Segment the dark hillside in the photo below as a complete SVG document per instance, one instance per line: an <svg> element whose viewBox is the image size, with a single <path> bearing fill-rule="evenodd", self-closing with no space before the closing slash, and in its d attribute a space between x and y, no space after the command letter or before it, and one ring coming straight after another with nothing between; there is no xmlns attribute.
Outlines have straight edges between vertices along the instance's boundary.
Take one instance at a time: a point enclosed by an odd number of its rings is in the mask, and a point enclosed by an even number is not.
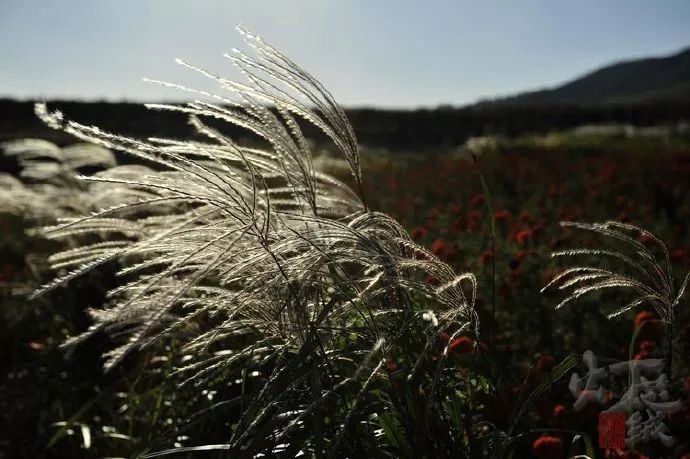
<svg viewBox="0 0 690 459"><path fill-rule="evenodd" d="M690 101L690 48L671 56L647 58L616 63L599 69L558 87L521 94L487 103L492 104L542 105L549 104L615 104L658 103Z"/></svg>

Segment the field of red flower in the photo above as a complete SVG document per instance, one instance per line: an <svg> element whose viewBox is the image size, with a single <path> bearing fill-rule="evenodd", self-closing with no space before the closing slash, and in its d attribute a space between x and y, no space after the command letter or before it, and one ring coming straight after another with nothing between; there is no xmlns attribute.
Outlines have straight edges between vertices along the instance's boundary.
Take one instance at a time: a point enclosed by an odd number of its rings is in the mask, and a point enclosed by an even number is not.
<svg viewBox="0 0 690 459"><path fill-rule="evenodd" d="M605 315L624 304L625 296L617 293L600 295L554 310L562 298L556 293L539 291L561 269L549 254L555 250L592 245L594 239L558 226L559 220L590 222L616 220L646 228L668 243L671 260L683 277L690 266L690 156L683 154L657 156L639 153L557 154L536 151L503 153L484 156L476 160L445 157L413 158L378 162L367 170L368 196L375 196L378 208L395 216L410 230L413 237L459 269L478 274L482 345L496 362L495 375L500 392L488 402L492 424L508 425L528 393L545 380L554 366L568 356L578 356L591 349L602 363L664 357L664 331L657 321L641 329L631 346L634 332L643 322L657 319L655 312L639 309L609 320ZM586 432L596 446L599 413L613 403L594 404L577 413L573 406L575 399L567 388L569 373L540 396L520 422L526 434L516 446L519 458L531 451L535 457L563 457L573 441L572 431ZM636 451L608 450L604 457L634 457L688 454L687 435L690 431L689 374L690 324L686 297L677 312L676 349L681 351L674 359L674 372L669 391L684 403L683 408L666 419L671 434L677 439L675 450L662 449L653 441ZM450 345L455 352L472 352L473 346L463 336ZM607 401L619 397L625 388L618 387L607 392ZM489 203L481 185L480 171L490 190ZM495 223L495 249L491 240L491 218ZM649 238L642 236L640 242L650 244ZM495 288L495 318L492 311Z"/></svg>
<svg viewBox="0 0 690 459"><path fill-rule="evenodd" d="M581 355L590 349L603 364L665 357L665 332L653 310L639 309L609 320L606 315L624 304L626 298L617 291L588 297L555 311L563 296L556 291L539 292L562 268L550 255L552 251L595 244L595 237L559 227L559 220L590 222L613 220L632 223L650 231L667 242L675 271L684 277L690 264L690 155L681 153L658 156L634 152L583 154L532 151L485 154L476 159L447 156L413 156L385 159L371 155L364 166L365 188L374 208L391 214L408 229L413 237L459 270L475 272L479 282L478 310L481 321L479 343L467 336L453 336L450 330L441 337L459 374L473 385L482 386L483 380L472 375L484 374L496 391L477 391L476 407L482 418L478 429L491 426L512 435L508 450L515 457L556 458L592 450L600 457L683 457L690 452L687 439L690 432L690 323L687 297L680 303L676 319L674 364L668 387L669 399L682 401L682 408L665 417L666 433L677 440L669 449L653 439L634 448L598 449L599 413L616 402L627 389L624 383L605 388L601 404L593 403L578 411L568 383L573 373L586 374ZM79 438L77 427L99 429L117 445L136 431L143 443L150 443L167 432L153 429L158 419L183 420L188 413L213 406L213 391L182 395L169 378L166 353L176 344L171 341L133 364L154 369L134 381L117 372L103 380L98 355L108 346L103 342L77 350L77 359L67 360L58 346L64 337L88 326L84 308L102 302L102 276L94 274L56 296L56 303L36 302L29 310L17 294L17 285L45 280L45 255L53 248L24 235L24 222L3 216L0 243L0 289L4 306L1 343L8 351L1 364L7 376L0 380L0 390L9 396L0 401L2 428L24 446L13 451L39 451L59 445L62 450L78 454L86 440ZM391 356L386 363L394 389L400 385L395 376L403 363ZM223 433L224 425L195 424L199 435ZM558 375L559 364L574 355L578 366ZM177 398L189 401L186 407L164 401ZM107 454L118 449L109 445L98 450ZM424 389L420 386L417 396L425 398ZM74 424L52 424L61 419ZM639 242L651 244L644 235Z"/></svg>

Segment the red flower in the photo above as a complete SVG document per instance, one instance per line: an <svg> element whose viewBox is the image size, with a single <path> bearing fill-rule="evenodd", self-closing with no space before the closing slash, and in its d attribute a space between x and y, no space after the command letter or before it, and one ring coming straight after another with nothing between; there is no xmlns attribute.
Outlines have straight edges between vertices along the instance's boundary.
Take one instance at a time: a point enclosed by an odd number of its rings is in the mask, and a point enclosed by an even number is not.
<svg viewBox="0 0 690 459"><path fill-rule="evenodd" d="M638 353L633 357L633 360L644 360L648 359L652 357L650 353L646 351L642 351Z"/></svg>
<svg viewBox="0 0 690 459"><path fill-rule="evenodd" d="M643 352L650 354L655 350L656 346L656 342L649 340L645 340L640 343L639 348L640 351Z"/></svg>
<svg viewBox="0 0 690 459"><path fill-rule="evenodd" d="M527 240L531 238L532 234L531 230L527 229L523 229L523 230L516 231L514 235L514 239L518 244L523 245Z"/></svg>
<svg viewBox="0 0 690 459"><path fill-rule="evenodd" d="M507 220L511 217L511 213L507 210L503 209L502 210L498 210L494 212L494 217L495 221L498 221Z"/></svg>
<svg viewBox="0 0 690 459"><path fill-rule="evenodd" d="M467 218L470 220L477 220L477 221L481 220L481 212L477 210L470 210L469 212L468 210Z"/></svg>
<svg viewBox="0 0 690 459"><path fill-rule="evenodd" d="M554 408L552 413L554 418L559 418L563 417L566 413L567 409L564 404L557 404Z"/></svg>
<svg viewBox="0 0 690 459"><path fill-rule="evenodd" d="M687 259L690 254L690 251L686 248L680 248L673 251L670 255L670 257L673 261L680 262L686 259Z"/></svg>
<svg viewBox="0 0 690 459"><path fill-rule="evenodd" d="M652 313L648 311L640 311L635 317L634 324L635 328L637 328L643 323L650 320L655 320L656 316Z"/></svg>
<svg viewBox="0 0 690 459"><path fill-rule="evenodd" d="M565 453L563 446L562 440L558 437L550 435L542 435L535 440L532 446L532 451L534 455L541 459L554 459L564 457Z"/></svg>
<svg viewBox="0 0 690 459"><path fill-rule="evenodd" d="M493 259L493 253L490 251L485 251L480 255L479 260L481 264L486 264Z"/></svg>
<svg viewBox="0 0 690 459"><path fill-rule="evenodd" d="M640 242L645 243L647 243L653 241L653 238L649 235L644 233L639 236L639 238Z"/></svg>
<svg viewBox="0 0 690 459"><path fill-rule="evenodd" d="M431 250L434 254L440 258L444 258L446 254L448 249L446 244L445 241L439 238L439 239L434 240L434 241L431 246Z"/></svg>
<svg viewBox="0 0 690 459"><path fill-rule="evenodd" d="M636 315L634 323L634 330L639 328L638 337L641 341L648 340L656 340L662 337L664 333L664 326L658 319L656 315L648 311L641 311Z"/></svg>
<svg viewBox="0 0 690 459"><path fill-rule="evenodd" d="M524 222L531 222L531 217L528 212L527 210L522 210L520 214L519 219Z"/></svg>
<svg viewBox="0 0 690 459"><path fill-rule="evenodd" d="M448 346L448 354L456 353L461 354L469 353L473 351L475 347L475 343L473 339L469 337L465 336L461 336L452 340Z"/></svg>
<svg viewBox="0 0 690 459"><path fill-rule="evenodd" d="M459 218L457 218L453 220L451 224L451 228L455 231L462 231L463 229L463 224L461 219Z"/></svg>
<svg viewBox="0 0 690 459"><path fill-rule="evenodd" d="M415 227L410 233L411 238L416 241L417 241L423 238L427 234L427 230L425 228L421 227Z"/></svg>
<svg viewBox="0 0 690 459"><path fill-rule="evenodd" d="M392 359L388 359L386 365L388 371L392 373L398 370L398 366L396 362Z"/></svg>
<svg viewBox="0 0 690 459"><path fill-rule="evenodd" d="M536 236L540 234L543 230L544 229L546 224L544 220L541 220L540 222L535 225L531 228L532 232L533 235Z"/></svg>
<svg viewBox="0 0 690 459"><path fill-rule="evenodd" d="M519 262L521 262L527 257L528 253L528 252L521 250L522 251L518 251L515 257L515 259Z"/></svg>
<svg viewBox="0 0 690 459"><path fill-rule="evenodd" d="M485 199L484 195L480 194L479 194L472 196L469 201L472 206L477 206L483 203L484 203Z"/></svg>
<svg viewBox="0 0 690 459"><path fill-rule="evenodd" d="M536 364L536 370L543 372L549 372L555 367L556 363L555 358L552 356L547 354L541 356L538 360Z"/></svg>

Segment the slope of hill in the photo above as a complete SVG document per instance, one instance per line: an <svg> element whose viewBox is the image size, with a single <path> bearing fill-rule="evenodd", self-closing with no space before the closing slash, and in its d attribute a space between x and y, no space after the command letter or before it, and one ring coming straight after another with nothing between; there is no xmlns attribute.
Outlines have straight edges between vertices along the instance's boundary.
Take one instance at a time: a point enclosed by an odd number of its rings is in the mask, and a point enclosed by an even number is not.
<svg viewBox="0 0 690 459"><path fill-rule="evenodd" d="M582 105L603 104L624 104L676 102L690 102L690 48L673 55L635 60L617 63L604 67L557 87L519 94L515 96L485 102L481 104L549 105L558 104L578 104Z"/></svg>

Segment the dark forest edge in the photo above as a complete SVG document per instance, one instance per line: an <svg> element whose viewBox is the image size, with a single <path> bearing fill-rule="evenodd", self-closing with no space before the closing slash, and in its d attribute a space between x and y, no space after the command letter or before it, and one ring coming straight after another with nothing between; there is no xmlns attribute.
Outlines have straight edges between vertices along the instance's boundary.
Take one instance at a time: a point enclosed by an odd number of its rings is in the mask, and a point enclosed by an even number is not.
<svg viewBox="0 0 690 459"><path fill-rule="evenodd" d="M478 105L463 107L442 106L434 109L392 110L369 108L346 109L361 144L367 147L416 152L437 152L455 148L475 136L494 136L512 138L528 134L539 134L570 129L585 125L616 124L638 127L675 125L690 120L690 101L673 103L659 103L620 105ZM134 136L170 136L178 138L193 137L193 131L184 117L171 113L148 110L138 103L50 101L48 106L62 111L72 119L100 126L104 129ZM48 129L33 114L33 102L0 99L0 141L18 138L35 137L47 139L63 146L71 141L68 135ZM305 135L310 138L320 138L314 128L304 125ZM239 129L223 127L229 136L240 136L244 134Z"/></svg>

